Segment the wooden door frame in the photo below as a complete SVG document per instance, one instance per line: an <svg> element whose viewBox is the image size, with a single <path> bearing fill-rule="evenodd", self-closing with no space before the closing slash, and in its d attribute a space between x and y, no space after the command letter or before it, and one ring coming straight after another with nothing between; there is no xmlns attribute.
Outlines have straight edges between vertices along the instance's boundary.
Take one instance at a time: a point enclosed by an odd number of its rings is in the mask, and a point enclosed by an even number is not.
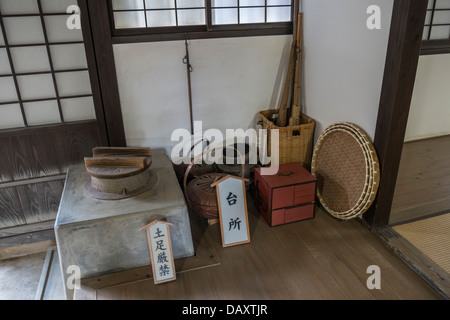
<svg viewBox="0 0 450 320"><path fill-rule="evenodd" d="M389 226L389 221L402 151L420 52L422 44L422 36L428 2L421 0L394 0L387 54L374 141L380 164L381 175L379 187L375 203L363 216L363 220L380 240L427 283L445 299L450 299L450 286L447 280L448 274Z"/></svg>
<svg viewBox="0 0 450 320"><path fill-rule="evenodd" d="M377 152L380 164L380 183L375 201L371 208L363 216L363 220L372 228L388 226L403 145L418 63L422 41L422 37L427 7L427 1L419 0L394 0L390 31L379 107L374 140L374 145Z"/></svg>

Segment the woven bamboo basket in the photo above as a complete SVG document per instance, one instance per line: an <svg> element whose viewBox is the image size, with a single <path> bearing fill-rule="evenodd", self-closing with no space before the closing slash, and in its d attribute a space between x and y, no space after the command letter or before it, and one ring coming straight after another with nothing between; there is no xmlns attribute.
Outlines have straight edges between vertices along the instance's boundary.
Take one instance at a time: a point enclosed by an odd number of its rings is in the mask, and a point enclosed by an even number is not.
<svg viewBox="0 0 450 320"><path fill-rule="evenodd" d="M207 219L214 219L219 217L218 204L217 200L216 191L214 187L210 187L212 183L221 178L228 175L224 173L208 173L194 178L185 188L185 196L189 205L194 212L200 216Z"/></svg>
<svg viewBox="0 0 450 320"><path fill-rule="evenodd" d="M277 109L259 111L259 119L263 129L267 129L268 133L268 145L267 143L268 156L271 156L271 144L270 142L271 130L278 129L279 131L279 164L296 162L299 163L309 170L311 163L315 125L315 121L309 117L303 114L300 115L300 124L291 126L281 127L275 125L275 117L278 113Z"/></svg>
<svg viewBox="0 0 450 320"><path fill-rule="evenodd" d="M194 159L192 152L196 146L200 143L206 142L208 147L209 141L202 139L192 146L188 155L184 158L182 163L178 164L173 163L173 167L180 185L182 186L185 173L188 167L190 162ZM216 170L215 166L203 162L201 163L197 163L193 165L189 172L188 181L189 181L196 177L200 176L204 174L215 172ZM190 161L187 163L185 162Z"/></svg>
<svg viewBox="0 0 450 320"><path fill-rule="evenodd" d="M254 169L258 165L250 163L250 145L246 143L244 144L237 144L237 143L232 146L237 150L245 149L245 153L243 156L245 162L244 165L244 173L242 173L242 166L239 162L239 155L235 152L231 157L226 155L227 148L224 149L223 154L224 160L222 164L217 164L218 172L224 173L230 175L241 176L249 180L245 182L246 190L250 189L253 178Z"/></svg>
<svg viewBox="0 0 450 320"><path fill-rule="evenodd" d="M186 200L191 209L198 215L207 219L215 219L219 218L219 211L216 191L215 187L210 187L214 182L228 175L229 174L215 172L211 173L207 173L196 177L188 183L188 178L192 168L199 158L201 158L207 151L204 152L192 160L191 164L186 169L183 181L184 191ZM243 179L245 168L243 162L241 171ZM227 148L231 148L235 150L240 154L237 150L231 147L224 147Z"/></svg>
<svg viewBox="0 0 450 320"><path fill-rule="evenodd" d="M374 200L377 192L379 181L379 164L375 149L366 133L359 127L350 123L343 122L330 125L320 136L313 153L311 172L317 179L317 196L324 209L335 217L344 220L352 219L361 215L370 207Z"/></svg>

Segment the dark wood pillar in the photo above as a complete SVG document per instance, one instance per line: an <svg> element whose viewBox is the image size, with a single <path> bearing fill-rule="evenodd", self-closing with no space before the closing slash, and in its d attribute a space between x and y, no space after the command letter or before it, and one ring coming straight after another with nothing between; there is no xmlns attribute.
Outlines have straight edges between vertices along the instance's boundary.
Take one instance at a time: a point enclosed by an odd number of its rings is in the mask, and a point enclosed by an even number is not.
<svg viewBox="0 0 450 320"><path fill-rule="evenodd" d="M376 200L373 206L363 215L363 219L372 227L384 226L388 224L402 150L416 73L421 44L427 6L427 1L419 0L394 0L390 32L381 94L374 143L380 161L381 175L380 183Z"/></svg>
<svg viewBox="0 0 450 320"><path fill-rule="evenodd" d="M111 28L107 0L78 0L81 13L81 20L88 18L88 22L83 23L83 27L89 25L91 34L97 72L103 107L103 114L105 121L109 144L111 146L126 146L126 143L117 79L112 43Z"/></svg>

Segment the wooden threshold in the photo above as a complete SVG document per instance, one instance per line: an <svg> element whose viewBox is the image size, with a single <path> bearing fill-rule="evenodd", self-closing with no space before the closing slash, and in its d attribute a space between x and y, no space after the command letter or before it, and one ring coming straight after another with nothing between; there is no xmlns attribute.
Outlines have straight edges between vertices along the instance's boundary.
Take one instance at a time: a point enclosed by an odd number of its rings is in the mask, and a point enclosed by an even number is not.
<svg viewBox="0 0 450 320"><path fill-rule="evenodd" d="M2 260L19 257L40 252L46 251L48 247L55 246L56 244L54 229L54 220L51 220L29 225L16 226L14 227L0 229L0 260Z"/></svg>
<svg viewBox="0 0 450 320"><path fill-rule="evenodd" d="M39 281L35 296L35 300L60 300L64 299L64 287L59 265L59 258L56 245L48 248L41 274L40 281Z"/></svg>
<svg viewBox="0 0 450 320"><path fill-rule="evenodd" d="M0 261L3 260L21 257L33 254L47 251L48 248L56 245L56 241L53 239L49 239L43 240L37 242L4 248L0 248Z"/></svg>
<svg viewBox="0 0 450 320"><path fill-rule="evenodd" d="M446 300L450 300L450 276L436 264L389 226L373 229L372 231L387 247L403 261Z"/></svg>

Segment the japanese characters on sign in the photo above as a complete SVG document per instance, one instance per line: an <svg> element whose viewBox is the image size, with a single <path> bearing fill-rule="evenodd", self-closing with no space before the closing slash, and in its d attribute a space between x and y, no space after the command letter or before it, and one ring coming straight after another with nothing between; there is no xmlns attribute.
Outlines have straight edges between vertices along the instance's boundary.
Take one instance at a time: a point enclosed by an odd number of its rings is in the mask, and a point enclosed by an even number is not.
<svg viewBox="0 0 450 320"><path fill-rule="evenodd" d="M151 259L153 274L155 283L159 283L174 280L176 279L176 275L170 237L170 231L169 227L170 223L162 221L154 221L140 230L147 229L147 235Z"/></svg>
<svg viewBox="0 0 450 320"><path fill-rule="evenodd" d="M223 247L250 242L247 212L247 206L244 180L243 179L231 176L227 176L214 185L216 186L217 190L216 190L219 202L219 209L222 237Z"/></svg>

